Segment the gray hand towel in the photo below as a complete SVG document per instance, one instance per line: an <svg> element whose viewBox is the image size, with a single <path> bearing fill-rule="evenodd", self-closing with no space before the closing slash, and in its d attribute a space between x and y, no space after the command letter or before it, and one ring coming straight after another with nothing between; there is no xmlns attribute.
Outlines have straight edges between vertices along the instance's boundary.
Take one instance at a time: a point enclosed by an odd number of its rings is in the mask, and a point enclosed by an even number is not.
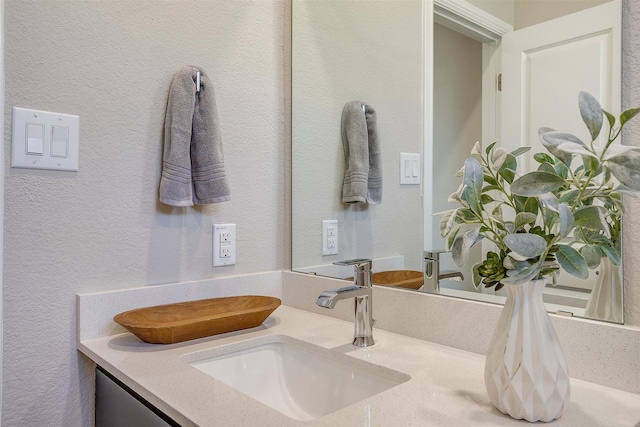
<svg viewBox="0 0 640 427"><path fill-rule="evenodd" d="M345 169L343 185L343 203L358 204L368 203L374 205L380 204L382 197L382 174L380 144L376 119L376 112L372 107L361 101L353 101L345 104L342 114L342 137L345 160Z"/></svg>
<svg viewBox="0 0 640 427"><path fill-rule="evenodd" d="M195 76L198 68L189 65L179 70L174 76L171 84L165 119L163 165L159 189L159 198L162 203L173 206L191 206L195 204L210 204L230 200L230 192L225 170L220 132L213 84L201 68L201 84L200 93L196 92Z"/></svg>

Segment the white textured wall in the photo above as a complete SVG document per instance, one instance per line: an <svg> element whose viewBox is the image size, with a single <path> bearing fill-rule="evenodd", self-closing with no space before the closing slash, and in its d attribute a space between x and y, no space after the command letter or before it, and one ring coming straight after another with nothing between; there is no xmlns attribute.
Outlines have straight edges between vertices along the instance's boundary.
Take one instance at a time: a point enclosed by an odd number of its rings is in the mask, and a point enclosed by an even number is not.
<svg viewBox="0 0 640 427"><path fill-rule="evenodd" d="M4 117L4 90L5 89L4 78L4 0L0 0L0 117ZM3 277L4 227L0 227L0 349L2 349L4 333L3 328ZM4 166L4 162L0 162L0 194L3 194L0 198L0 224L3 224L4 218L4 174L5 170ZM2 359L3 361L2 351L0 351L0 408L2 403L2 380L3 376L2 369ZM4 154L5 150L3 145L0 149L0 158L4 158ZM2 413L0 409L0 425L2 425ZM4 135L4 121L2 127Z"/></svg>
<svg viewBox="0 0 640 427"><path fill-rule="evenodd" d="M470 3L475 6L512 25L514 20L514 2L523 0L466 0Z"/></svg>
<svg viewBox="0 0 640 427"><path fill-rule="evenodd" d="M508 23L513 25L516 30L522 28L592 7L612 0L466 0L471 4L487 12Z"/></svg>
<svg viewBox="0 0 640 427"><path fill-rule="evenodd" d="M7 165L6 180L4 303L5 308L3 426L90 426L92 403L90 368L75 351L75 292L165 283L285 268L289 231L284 228L284 184L283 43L285 3L278 1L154 1L150 0L50 1L7 0L5 4L6 46L6 89L5 140L10 140L11 107L16 106L80 115L80 172L74 173L10 169ZM232 193L230 202L199 208L171 208L157 203L157 186L160 173L163 119L170 80L175 71L188 63L205 67L215 86L227 169ZM237 266L212 268L212 226L214 222L237 223Z"/></svg>
<svg viewBox="0 0 640 427"><path fill-rule="evenodd" d="M514 0L514 29L516 30L543 22L552 19L573 13L611 1L612 0Z"/></svg>
<svg viewBox="0 0 640 427"><path fill-rule="evenodd" d="M640 199L626 198L623 230L624 294L624 319L626 324L640 326L640 263L637 259L640 255ZM624 108L631 108L640 107L640 2L633 0L623 0L623 10L622 14L623 26L622 102ZM636 117L626 128L623 138L623 143L629 145L640 146L640 117Z"/></svg>
<svg viewBox="0 0 640 427"><path fill-rule="evenodd" d="M293 167L293 268L325 264L344 259L405 255L405 268L421 270L422 199L420 185L399 185L399 152L420 153L422 144L422 0L371 1L294 1L293 47L294 58L292 74L293 132L292 150L295 161ZM365 101L376 110L383 165L383 192L381 205L347 205L342 203L342 186L344 170L344 157L341 136L341 115L344 104L354 100ZM339 251L337 255L323 256L321 242L321 220L337 219L339 223Z"/></svg>
<svg viewBox="0 0 640 427"><path fill-rule="evenodd" d="M286 177L288 169L283 160L282 42L284 6L279 2L222 0L167 2L145 1L5 1L6 104L5 141L10 137L10 107L15 105L81 115L80 172L70 174L6 169L5 192L3 426L88 426L91 412L91 384L79 383L89 369L75 353L74 293L82 290L119 288L274 269L286 264L289 233L285 226ZM155 190L159 174L162 119L168 83L174 70L189 62L204 66L216 82L226 157L233 193L231 203L200 209L170 210L156 204ZM640 3L624 0L624 105L640 106ZM238 266L219 270L210 268L210 225L215 221L238 223ZM625 266L625 311L627 323L640 327L640 263L627 262ZM640 203L629 202L624 244L626 261L635 258L640 250ZM640 146L640 124L636 119L625 136L626 143Z"/></svg>

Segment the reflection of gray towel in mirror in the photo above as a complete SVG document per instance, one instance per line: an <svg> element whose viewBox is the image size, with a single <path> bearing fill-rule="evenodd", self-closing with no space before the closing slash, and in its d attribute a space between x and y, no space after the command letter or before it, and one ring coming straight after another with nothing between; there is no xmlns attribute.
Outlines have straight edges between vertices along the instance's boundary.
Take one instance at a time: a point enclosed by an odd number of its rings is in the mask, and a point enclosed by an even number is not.
<svg viewBox="0 0 640 427"><path fill-rule="evenodd" d="M223 153L213 85L201 68L201 90L196 94L195 75L199 68L188 66L179 70L174 76L171 84L165 119L163 165L159 191L160 202L174 206L191 206L195 204L209 204L230 200L230 193L223 161Z"/></svg>
<svg viewBox="0 0 640 427"><path fill-rule="evenodd" d="M342 114L342 139L345 158L345 171L343 185L343 203L358 204L368 203L374 205L380 204L382 197L382 174L380 144L376 120L376 112L372 107L360 101L353 101L345 104Z"/></svg>

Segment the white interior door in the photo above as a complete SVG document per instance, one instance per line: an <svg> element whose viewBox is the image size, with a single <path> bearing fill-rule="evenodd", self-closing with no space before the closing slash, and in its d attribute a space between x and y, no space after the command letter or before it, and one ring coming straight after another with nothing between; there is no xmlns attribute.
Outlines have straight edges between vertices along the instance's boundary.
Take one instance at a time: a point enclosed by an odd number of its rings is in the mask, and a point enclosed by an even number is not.
<svg viewBox="0 0 640 427"><path fill-rule="evenodd" d="M603 107L615 115L619 114L621 103L621 0L614 1L504 35L502 41L502 82L503 86L502 103L501 145L509 151L521 146L532 146L531 154L522 158L521 173L536 168L532 154L547 151L539 141L537 133L540 127L548 127L572 133L589 143L589 134L578 111L578 93L583 90L588 91L598 99ZM595 277L592 273L590 280L582 281L564 273L559 284L591 289Z"/></svg>
<svg viewBox="0 0 640 427"><path fill-rule="evenodd" d="M522 146L532 146L532 153L545 151L537 136L538 128L543 126L573 133L586 140L589 134L581 119L578 108L578 93L583 90L588 91L598 99L604 108L615 114L619 112L621 92L621 0L613 0L612 2L506 34L502 38L502 112L501 145L507 149ZM530 170L532 164L524 164L524 171Z"/></svg>

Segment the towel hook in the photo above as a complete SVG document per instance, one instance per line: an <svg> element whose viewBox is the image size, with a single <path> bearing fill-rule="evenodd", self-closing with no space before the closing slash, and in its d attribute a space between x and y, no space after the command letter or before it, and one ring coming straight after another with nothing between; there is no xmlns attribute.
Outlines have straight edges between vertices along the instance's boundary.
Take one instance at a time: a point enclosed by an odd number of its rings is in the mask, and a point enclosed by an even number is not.
<svg viewBox="0 0 640 427"><path fill-rule="evenodd" d="M199 93L201 90L201 74L199 70L197 71L196 72L196 93Z"/></svg>
<svg viewBox="0 0 640 427"><path fill-rule="evenodd" d="M365 104L362 104L361 107L363 112L366 112L366 109Z"/></svg>

